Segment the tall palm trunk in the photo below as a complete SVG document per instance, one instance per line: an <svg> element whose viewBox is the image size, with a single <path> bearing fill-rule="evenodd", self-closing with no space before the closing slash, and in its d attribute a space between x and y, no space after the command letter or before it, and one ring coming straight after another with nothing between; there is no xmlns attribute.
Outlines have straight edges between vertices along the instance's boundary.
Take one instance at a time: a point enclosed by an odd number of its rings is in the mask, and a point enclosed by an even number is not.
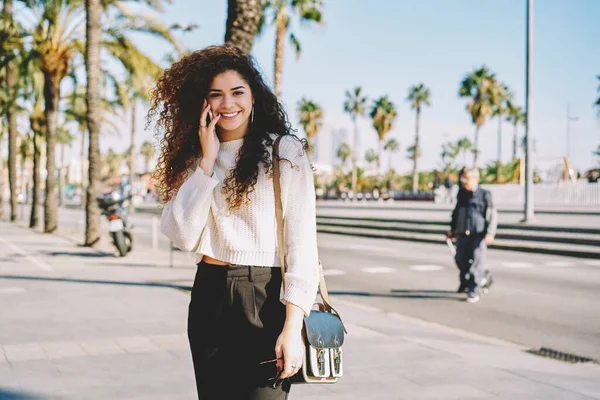
<svg viewBox="0 0 600 400"><path fill-rule="evenodd" d="M358 131L356 115L352 116L354 126L353 141L351 152L352 169L351 188L352 192L356 195L357 183L357 153Z"/></svg>
<svg viewBox="0 0 600 400"><path fill-rule="evenodd" d="M11 62L6 65L6 82L9 99L7 111L8 127L8 170L10 194L10 220L14 222L17 218L17 164L16 160L18 151L17 144L17 125L16 114L14 106L14 93L17 82L17 72L14 67L14 63ZM12 21L13 15L13 0L5 0L3 12L7 21Z"/></svg>
<svg viewBox="0 0 600 400"><path fill-rule="evenodd" d="M381 160L383 149L383 139L380 139L378 145L378 155L377 164L378 174L380 175L382 174L381 167Z"/></svg>
<svg viewBox="0 0 600 400"><path fill-rule="evenodd" d="M281 17L279 15L278 17L276 32L275 54L274 63L274 88L275 94L279 99L281 95L281 79L283 66L284 52L284 41L286 33L286 28L284 23L280 21Z"/></svg>
<svg viewBox="0 0 600 400"><path fill-rule="evenodd" d="M55 152L56 142L56 132L58 107L60 96L60 81L57 76L51 74L45 71L44 76L45 117L46 127L46 165L47 173L45 193L44 212L44 233L54 233L57 228L57 219L56 172Z"/></svg>
<svg viewBox="0 0 600 400"><path fill-rule="evenodd" d="M516 160L517 158L517 149L518 143L517 145L518 139L518 129L516 123L514 126L513 141L513 145L512 160Z"/></svg>
<svg viewBox="0 0 600 400"><path fill-rule="evenodd" d="M225 42L236 46L249 54L253 45L254 39L258 32L258 27L263 11L263 0L228 0L228 15L226 25Z"/></svg>
<svg viewBox="0 0 600 400"><path fill-rule="evenodd" d="M419 147L420 137L419 133L420 123L420 109L418 106L416 109L415 141L415 145L413 161L413 184L412 189L413 193L417 193L419 184L418 165Z"/></svg>
<svg viewBox="0 0 600 400"><path fill-rule="evenodd" d="M136 122L136 114L137 102L134 97L132 100L132 122L131 141L131 145L129 157L129 183L131 186L131 194L133 194L133 188L135 176L135 163L136 159L135 144ZM132 213L134 212L134 208L133 199L129 200L129 212Z"/></svg>
<svg viewBox="0 0 600 400"><path fill-rule="evenodd" d="M80 162L80 173L81 181L80 185L81 193L81 206L85 209L86 201L86 192L87 184L86 186L85 165L85 145L86 141L85 141L87 130L82 128L80 132L81 134Z"/></svg>
<svg viewBox="0 0 600 400"><path fill-rule="evenodd" d="M32 175L33 185L30 217L29 228L37 228L39 221L39 205L41 194L41 185L40 187L41 179L40 175L41 165L41 143L42 137L38 132L34 130L33 143L33 171Z"/></svg>
<svg viewBox="0 0 600 400"><path fill-rule="evenodd" d="M476 125L473 148L473 168L477 168L478 166L478 159L479 151L478 144L479 130L479 126Z"/></svg>
<svg viewBox="0 0 600 400"><path fill-rule="evenodd" d="M96 199L100 190L100 157L99 138L101 119L100 111L101 107L99 85L99 74L100 42L102 33L101 26L102 8L100 0L86 0L86 45L85 58L87 82L86 102L87 106L86 114L89 132L89 185L87 189L85 246L95 246L100 240L100 210Z"/></svg>
<svg viewBox="0 0 600 400"><path fill-rule="evenodd" d="M58 171L59 175L58 189L59 191L59 206L63 206L64 202L64 197L65 173L64 160L65 144L61 142L60 149L61 150L60 157L60 167Z"/></svg>
<svg viewBox="0 0 600 400"><path fill-rule="evenodd" d="M496 180L499 184L501 180L502 170L502 115L498 115L498 145L497 166L497 176Z"/></svg>

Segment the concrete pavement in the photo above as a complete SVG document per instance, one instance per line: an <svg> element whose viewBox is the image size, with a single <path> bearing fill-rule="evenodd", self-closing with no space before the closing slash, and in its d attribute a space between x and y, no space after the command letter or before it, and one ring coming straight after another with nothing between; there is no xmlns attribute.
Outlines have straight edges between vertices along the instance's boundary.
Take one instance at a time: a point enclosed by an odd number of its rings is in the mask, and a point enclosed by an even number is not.
<svg viewBox="0 0 600 400"><path fill-rule="evenodd" d="M192 369L185 333L188 293L185 288L190 286L194 271L193 266L173 268L157 267L152 257L131 256L123 259L85 248L77 247L72 240L57 236L39 234L5 222L0 222L0 347L0 398L83 399L190 399L195 397ZM343 317L349 332L345 346L345 377L336 385L299 385L292 388L291 400L318 398L340 399L600 399L600 367L595 364L567 364L529 354L512 344L388 312L335 295L332 300Z"/></svg>

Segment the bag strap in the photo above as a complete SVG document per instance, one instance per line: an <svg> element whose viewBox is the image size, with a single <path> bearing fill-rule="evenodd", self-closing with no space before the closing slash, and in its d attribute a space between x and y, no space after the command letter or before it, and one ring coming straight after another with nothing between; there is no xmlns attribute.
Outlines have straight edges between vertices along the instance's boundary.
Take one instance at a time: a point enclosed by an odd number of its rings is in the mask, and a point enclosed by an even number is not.
<svg viewBox="0 0 600 400"><path fill-rule="evenodd" d="M278 249L280 261L283 289L285 290L285 264L286 244L284 238L284 224L280 177L280 167L279 146L282 136L278 136L274 143L272 156L273 162L273 182L275 197L275 209L277 224L277 231ZM329 296L323 273L322 265L319 260L319 273L320 279L319 286L319 290L325 306L328 311L331 312L332 308L329 302Z"/></svg>

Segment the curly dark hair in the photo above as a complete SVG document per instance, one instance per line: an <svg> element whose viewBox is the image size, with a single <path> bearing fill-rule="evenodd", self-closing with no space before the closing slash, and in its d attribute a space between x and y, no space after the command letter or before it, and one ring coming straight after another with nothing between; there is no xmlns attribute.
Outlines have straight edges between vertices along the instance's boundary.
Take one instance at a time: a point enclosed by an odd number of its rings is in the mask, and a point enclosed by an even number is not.
<svg viewBox="0 0 600 400"><path fill-rule="evenodd" d="M152 92L152 101L146 123L150 125L154 117L158 115L155 131L160 147L160 151L155 176L162 202L166 203L174 197L201 152L198 131L203 99L207 97L208 91L214 77L221 73L233 70L240 74L249 85L255 100L253 121L250 125L238 154L235 168L230 170L224 182L223 192L226 196L230 210L238 209L243 202L249 202L249 196L257 182L259 170L261 163L266 174L272 174L272 162L269 150L273 143L270 134L295 136L282 106L268 86L264 82L253 58L235 46L226 45L211 46L184 56L163 73ZM306 140L301 140L304 150L309 150Z"/></svg>

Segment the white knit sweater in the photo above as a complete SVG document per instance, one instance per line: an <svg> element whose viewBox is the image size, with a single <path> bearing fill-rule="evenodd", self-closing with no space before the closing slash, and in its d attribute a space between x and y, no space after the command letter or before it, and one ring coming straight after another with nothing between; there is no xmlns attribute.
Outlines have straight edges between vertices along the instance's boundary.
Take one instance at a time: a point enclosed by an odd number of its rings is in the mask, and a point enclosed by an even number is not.
<svg viewBox="0 0 600 400"><path fill-rule="evenodd" d="M242 204L238 210L229 211L225 196L221 191L228 170L235 167L236 156L243 143L243 139L221 143L212 177L205 175L201 168L197 167L182 185L175 197L164 206L161 219L161 231L182 251L194 251L200 256L206 255L231 264L270 267L279 267L274 190L272 177L266 175L263 168L259 168L258 179L254 190L250 195L250 202ZM289 302L302 308L305 315L309 314L316 296L319 277L316 231L316 211L313 175L311 165L298 140L290 136L284 136L280 142L279 152L281 158L289 160L294 165L281 161L281 183L287 270L285 276L285 289L281 294L281 300L284 304Z"/></svg>

